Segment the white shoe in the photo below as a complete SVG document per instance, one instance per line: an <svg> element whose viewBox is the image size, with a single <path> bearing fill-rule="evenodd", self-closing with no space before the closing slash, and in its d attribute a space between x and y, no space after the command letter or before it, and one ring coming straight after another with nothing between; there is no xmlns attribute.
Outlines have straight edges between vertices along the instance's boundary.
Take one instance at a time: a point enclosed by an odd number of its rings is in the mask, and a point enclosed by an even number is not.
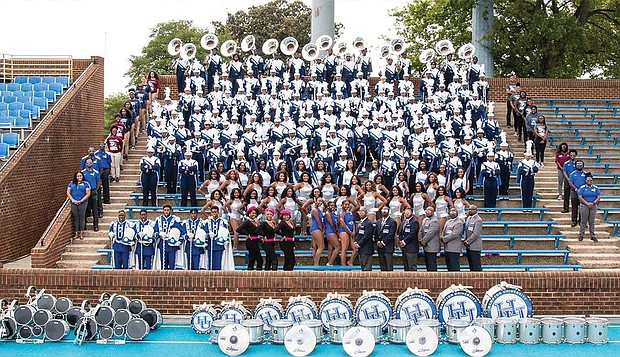
<svg viewBox="0 0 620 357"><path fill-rule="evenodd" d="M544 163L541 162L540 165L541 167L545 167Z"/></svg>
<svg viewBox="0 0 620 357"><path fill-rule="evenodd" d="M557 199L558 200L563 201L563 196L561 195L559 195Z"/></svg>

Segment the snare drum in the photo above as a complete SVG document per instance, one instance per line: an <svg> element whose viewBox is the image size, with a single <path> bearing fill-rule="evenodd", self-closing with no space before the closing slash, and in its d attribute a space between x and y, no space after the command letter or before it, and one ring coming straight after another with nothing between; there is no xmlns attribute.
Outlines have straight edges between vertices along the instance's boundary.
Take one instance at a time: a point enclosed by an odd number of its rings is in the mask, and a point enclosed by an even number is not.
<svg viewBox="0 0 620 357"><path fill-rule="evenodd" d="M270 332L270 342L276 344L284 344L284 341L286 333L293 325L293 322L289 320L284 319L282 320L276 320L272 321L272 324Z"/></svg>
<svg viewBox="0 0 620 357"><path fill-rule="evenodd" d="M66 314L68 311L73 305L73 304L72 300L66 297L62 297L57 299L55 304L54 307L57 312L62 314Z"/></svg>
<svg viewBox="0 0 620 357"><path fill-rule="evenodd" d="M110 299L109 301L110 305L114 310L123 309L127 309L130 303L130 299L123 295L113 295Z"/></svg>
<svg viewBox="0 0 620 357"><path fill-rule="evenodd" d="M564 324L564 330L565 342L572 344L580 344L585 342L586 338L586 323L585 319L581 318L573 317L568 317L563 320Z"/></svg>
<svg viewBox="0 0 620 357"><path fill-rule="evenodd" d="M147 308L140 313L140 318L144 319L148 324L149 325L151 330L155 330L161 326L163 322L163 318L161 314L158 310L150 308Z"/></svg>
<svg viewBox="0 0 620 357"><path fill-rule="evenodd" d="M516 318L523 318L532 317L533 313L531 300L527 295L522 292L520 287L502 281L489 289L485 294L482 301L482 307L484 311L484 316L490 318L496 319L501 317Z"/></svg>
<svg viewBox="0 0 620 357"><path fill-rule="evenodd" d="M222 328L234 322L227 320L216 320L212 322L212 326L210 332L210 336L209 341L213 342L217 342L219 334Z"/></svg>
<svg viewBox="0 0 620 357"><path fill-rule="evenodd" d="M40 326L45 326L48 322L49 321L53 319L54 317L51 311L47 310L37 310L34 314L32 319L35 325Z"/></svg>
<svg viewBox="0 0 620 357"><path fill-rule="evenodd" d="M35 307L31 305L21 305L14 310L13 316L16 322L21 325L27 325L31 323L33 319L35 312L37 311Z"/></svg>
<svg viewBox="0 0 620 357"><path fill-rule="evenodd" d="M537 344L540 342L541 334L541 324L540 319L530 318L520 320L519 325L519 339L521 343L526 344Z"/></svg>
<svg viewBox="0 0 620 357"><path fill-rule="evenodd" d="M210 333L213 322L216 321L217 313L214 307L206 305L208 306L201 306L192 314L191 323L193 329L196 333L201 334L205 334Z"/></svg>
<svg viewBox="0 0 620 357"><path fill-rule="evenodd" d="M309 327L313 332L315 334L317 343L321 343L324 339L324 328L321 320L305 320L300 323L300 324Z"/></svg>
<svg viewBox="0 0 620 357"><path fill-rule="evenodd" d="M240 324L244 320L250 318L251 316L250 312L241 304L237 302L233 301L233 302L226 304L222 309L220 315L220 319L224 320L228 320Z"/></svg>
<svg viewBox="0 0 620 357"><path fill-rule="evenodd" d="M479 299L469 290L461 285L453 285L442 291L439 295L437 299L438 321L445 324L448 320L463 320L472 323L474 319L481 316L482 311ZM456 317L451 313L457 306L459 311L468 312L460 314Z"/></svg>
<svg viewBox="0 0 620 357"><path fill-rule="evenodd" d="M489 332L489 333L493 340L494 342L496 339L496 325L494 320L489 318L479 317L481 318L476 318L474 321L474 325L482 327Z"/></svg>
<svg viewBox="0 0 620 357"><path fill-rule="evenodd" d="M44 333L47 340L54 341L59 341L65 338L69 335L70 331L70 326L66 321L57 319L52 319L44 326Z"/></svg>
<svg viewBox="0 0 620 357"><path fill-rule="evenodd" d="M406 337L409 330L411 326L410 321L406 320L394 319L388 323L388 332L387 336L389 341L396 344L404 344L406 341Z"/></svg>
<svg viewBox="0 0 620 357"><path fill-rule="evenodd" d="M290 297L285 313L285 318L291 321L296 324L304 320L317 319L317 309L315 304L310 298L303 296L299 296L295 297Z"/></svg>
<svg viewBox="0 0 620 357"><path fill-rule="evenodd" d="M147 308L146 304L143 300L139 299L135 299L131 300L127 308L133 315L138 315L144 310Z"/></svg>
<svg viewBox="0 0 620 357"><path fill-rule="evenodd" d="M458 344L460 333L471 324L466 321L462 320L449 320L446 324L446 338L447 342L454 344Z"/></svg>
<svg viewBox="0 0 620 357"><path fill-rule="evenodd" d="M76 336L79 334L83 334L85 340L93 340L97 336L98 332L98 325L94 318L88 316L84 316L78 320L75 326L75 332Z"/></svg>
<svg viewBox="0 0 620 357"><path fill-rule="evenodd" d="M115 311L114 318L114 324L120 326L126 326L133 317L132 313L127 309L119 309Z"/></svg>
<svg viewBox="0 0 620 357"><path fill-rule="evenodd" d="M561 319L555 318L541 318L542 330L542 342L548 344L558 344L563 342L563 323Z"/></svg>
<svg viewBox="0 0 620 357"><path fill-rule="evenodd" d="M442 341L441 327L441 323L437 320L433 320L429 319L427 320L420 320L418 321L418 325L428 327L434 331L437 337L438 341Z"/></svg>
<svg viewBox="0 0 620 357"><path fill-rule="evenodd" d="M262 320L256 319L249 319L241 322L241 325L247 329L249 336L249 344L255 344L262 343L264 338L264 324Z"/></svg>
<svg viewBox="0 0 620 357"><path fill-rule="evenodd" d="M497 342L503 344L512 344L517 342L517 320L510 318L500 318L496 320L496 328Z"/></svg>
<svg viewBox="0 0 620 357"><path fill-rule="evenodd" d="M382 324L382 329L386 329L388 323L393 317L393 311L390 300L381 292L376 291L364 291L356 303L354 315L357 323L359 323L364 320L375 319L381 320Z"/></svg>
<svg viewBox="0 0 620 357"><path fill-rule="evenodd" d="M341 319L348 320L353 320L353 306L350 300L346 296L335 293L329 293L325 299L321 303L318 310L318 314L323 325L324 329L328 330L330 321Z"/></svg>
<svg viewBox="0 0 620 357"><path fill-rule="evenodd" d="M96 309L94 316L95 320L99 326L106 326L111 325L114 319L114 317L115 311L109 306L105 306L99 305Z"/></svg>
<svg viewBox="0 0 620 357"><path fill-rule="evenodd" d="M399 296L396 301L394 310L396 319L413 321L416 325L418 320L427 319L435 319L437 314L436 304L429 295L415 288L415 289L409 288Z"/></svg>
<svg viewBox="0 0 620 357"><path fill-rule="evenodd" d="M598 344L606 344L608 341L608 320L603 318L593 318L595 317L586 319L587 327L587 338L589 343Z"/></svg>
<svg viewBox="0 0 620 357"><path fill-rule="evenodd" d="M56 302L56 298L52 295L47 293L43 293L37 298L36 303L36 305L37 309L41 309L50 310L54 309L55 304Z"/></svg>
<svg viewBox="0 0 620 357"><path fill-rule="evenodd" d="M151 329L151 328L147 321L141 318L134 318L130 320L126 327L126 334L131 340L138 341L142 340L147 337Z"/></svg>
<svg viewBox="0 0 620 357"><path fill-rule="evenodd" d="M281 304L276 300L270 298L266 299L261 298L259 303L256 307L254 314L254 319L258 319L264 322L264 329L268 331L271 327L271 321L275 320L279 320L284 318L284 310Z"/></svg>
<svg viewBox="0 0 620 357"><path fill-rule="evenodd" d="M334 320L329 322L329 339L331 343L335 343L340 344L342 343L342 339L346 331L353 325L351 320Z"/></svg>
<svg viewBox="0 0 620 357"><path fill-rule="evenodd" d="M368 329L372 334L374 338L376 343L383 341L382 321L378 319L371 319L369 320L364 320L360 321L359 325ZM404 321L402 320L391 320L388 324L388 336L390 333L391 325L392 321ZM409 324L408 320L407 322L408 326Z"/></svg>
<svg viewBox="0 0 620 357"><path fill-rule="evenodd" d="M0 321L1 326L4 326L4 329L2 330L2 334L0 334L0 339L5 339L9 340L14 339L17 333L17 324L13 317L4 316Z"/></svg>

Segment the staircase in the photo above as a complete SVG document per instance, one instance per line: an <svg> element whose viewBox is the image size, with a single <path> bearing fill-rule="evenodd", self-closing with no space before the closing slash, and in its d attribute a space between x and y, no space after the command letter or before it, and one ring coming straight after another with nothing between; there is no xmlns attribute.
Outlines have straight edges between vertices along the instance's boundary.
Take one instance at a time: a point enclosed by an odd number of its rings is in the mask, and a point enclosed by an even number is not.
<svg viewBox="0 0 620 357"><path fill-rule="evenodd" d="M61 256L61 260L57 264L57 268L77 268L90 269L94 264L107 263L106 253L97 253L97 250L103 248L109 248L110 245L108 235L110 223L117 219L119 210L123 210L127 204L131 202L130 193L135 191L136 183L140 178L139 162L142 156L146 155L146 134L141 134L136 143L136 150L129 150L128 159L123 161L123 169L119 182L110 182L110 204L103 204L103 218L99 219L99 232L94 232L92 228L92 218L87 219L87 231L84 231L84 240L76 240L72 242Z"/></svg>

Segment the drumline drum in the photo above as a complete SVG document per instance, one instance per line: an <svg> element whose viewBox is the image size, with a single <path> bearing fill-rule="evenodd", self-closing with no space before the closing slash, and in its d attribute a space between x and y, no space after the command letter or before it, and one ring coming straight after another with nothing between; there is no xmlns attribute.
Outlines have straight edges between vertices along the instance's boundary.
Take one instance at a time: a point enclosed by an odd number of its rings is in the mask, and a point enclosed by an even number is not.
<svg viewBox="0 0 620 357"><path fill-rule="evenodd" d="M109 301L109 305L115 310L122 309L127 309L130 303L130 299L123 295L122 295L115 294L110 297Z"/></svg>
<svg viewBox="0 0 620 357"><path fill-rule="evenodd" d="M70 326L66 321L58 319L52 319L44 326L44 332L45 338L51 341L59 341L65 338L69 335L70 331Z"/></svg>
<svg viewBox="0 0 620 357"><path fill-rule="evenodd" d="M31 305L20 305L14 310L13 317L19 325L27 325L31 323L36 312L37 311L35 307Z"/></svg>
<svg viewBox="0 0 620 357"><path fill-rule="evenodd" d="M80 332L84 333L84 340L93 340L97 336L98 332L98 325L96 321L93 317L89 316L83 316L76 322L75 329L76 337Z"/></svg>
<svg viewBox="0 0 620 357"><path fill-rule="evenodd" d="M55 311L62 314L66 314L68 311L73 305L73 304L72 300L66 297L61 297L56 300L54 307Z"/></svg>
<svg viewBox="0 0 620 357"><path fill-rule="evenodd" d="M146 309L147 307L146 303L143 300L139 299L134 299L132 300L131 300L127 308L133 315L139 315L142 311Z"/></svg>
<svg viewBox="0 0 620 357"><path fill-rule="evenodd" d="M266 299L261 298L258 304L255 309L254 315L254 319L258 319L263 321L265 331L269 331L271 327L271 322L274 320L279 320L284 318L284 309L280 303L281 299L274 299L270 298Z"/></svg>
<svg viewBox="0 0 620 357"><path fill-rule="evenodd" d="M36 326L45 326L48 322L54 318L54 317L51 311L42 309L43 310L37 310L34 314L32 320Z"/></svg>
<svg viewBox="0 0 620 357"><path fill-rule="evenodd" d="M572 344L581 344L585 342L586 338L586 323L585 319L576 317L567 317L563 319L564 327L564 342Z"/></svg>
<svg viewBox="0 0 620 357"><path fill-rule="evenodd" d="M214 320L210 332L209 342L216 343L218 340L218 335L222 328L228 325L233 323L232 321L228 320Z"/></svg>
<svg viewBox="0 0 620 357"><path fill-rule="evenodd" d="M412 321L417 324L417 320L428 319L435 319L437 314L437 310L435 302L432 299L425 291L421 290L417 288L409 288L398 297L394 305L395 319L407 320Z"/></svg>
<svg viewBox="0 0 620 357"><path fill-rule="evenodd" d="M563 342L563 323L561 319L555 318L541 318L542 330L542 342L548 344L558 344Z"/></svg>
<svg viewBox="0 0 620 357"><path fill-rule="evenodd" d="M98 305L95 309L94 318L99 326L107 326L113 324L115 311L111 306L103 305Z"/></svg>
<svg viewBox="0 0 620 357"><path fill-rule="evenodd" d="M365 327L371 332L374 337L376 343L381 342L383 338L382 320L376 319L371 319L365 320L360 321L359 326ZM388 325L388 332L391 327L390 323ZM407 326L409 323L407 320ZM390 321L395 321L394 319ZM403 320L398 320L401 321Z"/></svg>
<svg viewBox="0 0 620 357"><path fill-rule="evenodd" d="M479 300L466 286L452 284L451 286L445 289L438 295L437 302L438 321L445 324L449 320L463 320L472 323L475 318L481 317L482 313L482 308ZM458 306L460 313L456 315L453 314L454 306Z"/></svg>
<svg viewBox="0 0 620 357"><path fill-rule="evenodd" d="M608 341L608 320L603 318L592 317L586 319L587 327L587 339L589 343L598 344L606 344Z"/></svg>
<svg viewBox="0 0 620 357"><path fill-rule="evenodd" d="M16 322L13 317L5 316L0 320L0 339L5 339L9 340L14 339L17 334L18 326Z"/></svg>
<svg viewBox="0 0 620 357"><path fill-rule="evenodd" d="M291 321L296 324L302 322L300 321L317 319L317 309L315 303L307 296L299 296L289 298L289 301L284 315L286 319Z"/></svg>
<svg viewBox="0 0 620 357"><path fill-rule="evenodd" d="M479 317L481 318L476 318L474 321L474 325L482 327L489 332L489 333L493 340L494 342L496 339L496 324L494 319L483 317Z"/></svg>
<svg viewBox="0 0 620 357"><path fill-rule="evenodd" d="M393 317L393 309L390 300L380 291L374 291L376 290L368 291L364 290L362 294L358 299L355 305L355 313L354 313L356 322L359 323L364 320L374 319L378 319L382 321L382 329L386 329L389 322Z"/></svg>
<svg viewBox="0 0 620 357"><path fill-rule="evenodd" d="M217 317L217 313L213 305L204 304L202 305L194 305L195 310L192 315L191 320L191 324L194 331L199 334L206 334L210 333L213 323Z"/></svg>
<svg viewBox="0 0 620 357"><path fill-rule="evenodd" d="M284 344L284 341L286 333L293 325L293 323L291 320L284 319L280 320L276 320L272 321L271 326L269 341L275 344Z"/></svg>
<svg viewBox="0 0 620 357"><path fill-rule="evenodd" d="M155 330L161 326L163 322L163 318L161 314L158 310L150 308L147 308L141 312L139 317L145 320L148 324L151 330Z"/></svg>
<svg viewBox="0 0 620 357"><path fill-rule="evenodd" d="M521 343L526 344L537 344L540 342L541 334L541 323L539 319L531 318L528 318L519 320L519 339Z"/></svg>
<svg viewBox="0 0 620 357"><path fill-rule="evenodd" d="M512 318L497 318L496 321L496 333L497 337L496 342L503 344L513 344L517 342L517 320Z"/></svg>
<svg viewBox="0 0 620 357"><path fill-rule="evenodd" d="M504 281L495 285L485 292L482 302L482 307L484 312L484 316L490 318L495 319L503 317L525 318L533 316L533 312L531 299L522 291L520 286L513 285Z"/></svg>
<svg viewBox="0 0 620 357"><path fill-rule="evenodd" d="M115 311L113 321L114 319L114 324L120 326L126 326L133 317L133 314L127 309L119 309Z"/></svg>
<svg viewBox="0 0 620 357"><path fill-rule="evenodd" d="M114 326L113 329L113 335L116 337L122 337L126 335L126 327L124 326Z"/></svg>
<svg viewBox="0 0 620 357"><path fill-rule="evenodd" d="M239 302L234 301L228 302L230 303L225 304L220 313L220 319L224 320L228 320L236 323L240 323L244 320L250 318L251 316L250 312Z"/></svg>
<svg viewBox="0 0 620 357"><path fill-rule="evenodd" d="M112 327L108 326L104 326L100 328L99 333L99 339L104 340L108 340L113 338L114 336L114 330Z"/></svg>
<svg viewBox="0 0 620 357"><path fill-rule="evenodd" d="M249 319L241 322L241 325L247 329L249 336L249 344L258 344L263 342L265 333L264 332L264 324L262 320L256 319Z"/></svg>
<svg viewBox="0 0 620 357"><path fill-rule="evenodd" d="M439 341L436 333L434 330L427 326L421 324L412 326L406 336L406 345L410 352L416 356L427 356L431 355L436 351Z"/></svg>
<svg viewBox="0 0 620 357"><path fill-rule="evenodd" d="M132 340L137 341L142 340L147 337L150 332L151 328L148 322L141 318L132 318L128 323L125 329L126 331L126 336Z"/></svg>
<svg viewBox="0 0 620 357"><path fill-rule="evenodd" d="M19 327L18 332L18 339L25 340L31 339L32 338L34 334L33 333L32 326L28 325L23 325Z"/></svg>
<svg viewBox="0 0 620 357"><path fill-rule="evenodd" d="M346 295L342 295L337 293L328 293L319 306L318 315L322 323L325 330L328 330L330 321L342 319L347 320L353 320L353 305Z"/></svg>
<svg viewBox="0 0 620 357"><path fill-rule="evenodd" d="M37 295L36 302L35 306L36 304L37 309L53 310L55 306L56 300L56 298L52 295L48 293L45 293L45 289L42 289L40 293Z"/></svg>
<svg viewBox="0 0 620 357"><path fill-rule="evenodd" d="M346 331L351 328L353 324L351 320L346 320L336 320L330 321L329 326L329 340L331 343L342 344L342 339Z"/></svg>
<svg viewBox="0 0 620 357"><path fill-rule="evenodd" d="M411 325L410 321L406 320L394 319L388 323L388 330L387 337L390 342L397 344L402 344L406 343L406 337Z"/></svg>
<svg viewBox="0 0 620 357"><path fill-rule="evenodd" d="M462 320L448 320L446 324L446 339L448 343L457 344L459 343L459 339L460 333L471 324L466 321Z"/></svg>
<svg viewBox="0 0 620 357"><path fill-rule="evenodd" d="M65 317L66 321L68 322L71 327L75 327L77 323L84 315L84 311L78 306L73 306L67 310L67 313Z"/></svg>
<svg viewBox="0 0 620 357"><path fill-rule="evenodd" d="M315 335L317 343L320 343L324 341L324 328L323 324L321 320L305 320L300 323L300 325L307 326Z"/></svg>
<svg viewBox="0 0 620 357"><path fill-rule="evenodd" d="M429 320L420 320L418 321L418 325L428 327L435 332L435 334L437 337L438 341L442 341L441 327L441 323L437 320L431 319L427 319Z"/></svg>

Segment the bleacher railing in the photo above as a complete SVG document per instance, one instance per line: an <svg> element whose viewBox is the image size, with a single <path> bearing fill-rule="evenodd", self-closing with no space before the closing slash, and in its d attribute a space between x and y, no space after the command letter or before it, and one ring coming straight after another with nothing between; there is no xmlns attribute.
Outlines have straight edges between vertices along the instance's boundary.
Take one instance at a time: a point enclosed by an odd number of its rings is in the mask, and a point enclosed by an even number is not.
<svg viewBox="0 0 620 357"><path fill-rule="evenodd" d="M16 76L64 76L69 78L70 83L73 82L73 60L72 56L66 55L18 55L0 54L0 82L12 82Z"/></svg>

